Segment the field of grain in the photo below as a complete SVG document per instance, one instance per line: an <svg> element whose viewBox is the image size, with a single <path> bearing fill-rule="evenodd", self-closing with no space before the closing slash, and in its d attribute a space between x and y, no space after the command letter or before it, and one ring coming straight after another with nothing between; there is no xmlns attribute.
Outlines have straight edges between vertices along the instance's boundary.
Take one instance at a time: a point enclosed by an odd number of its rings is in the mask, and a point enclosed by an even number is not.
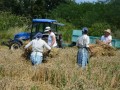
<svg viewBox="0 0 120 90"><path fill-rule="evenodd" d="M62 49L59 50L59 54L57 56L50 58L52 57L47 58L47 62L43 63L40 65L36 66L32 66L29 60L24 59L21 55L22 55L23 51L21 50L12 51L5 47L0 46L0 90L120 90L120 50L116 51L116 56L102 56L94 57L90 58L89 63L89 65L83 70L77 66L76 61L77 48L73 47L66 48Z"/></svg>

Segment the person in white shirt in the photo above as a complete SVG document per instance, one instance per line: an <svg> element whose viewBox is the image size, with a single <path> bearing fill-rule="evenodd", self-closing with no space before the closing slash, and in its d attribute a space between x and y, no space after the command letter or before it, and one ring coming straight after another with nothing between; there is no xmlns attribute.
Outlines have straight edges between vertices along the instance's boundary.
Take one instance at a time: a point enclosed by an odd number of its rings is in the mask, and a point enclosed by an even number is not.
<svg viewBox="0 0 120 90"><path fill-rule="evenodd" d="M44 32L48 32L49 33L48 40L48 45L51 47L57 47L56 35L52 32L51 28L49 27L50 26L46 27Z"/></svg>
<svg viewBox="0 0 120 90"><path fill-rule="evenodd" d="M77 56L77 61L78 65L82 67L83 68L85 68L88 62L89 58L89 49L90 51L89 46L90 40L88 34L87 36L88 30L88 28L84 27L82 30L82 36L79 37L76 43L76 46L79 48Z"/></svg>
<svg viewBox="0 0 120 90"><path fill-rule="evenodd" d="M111 31L112 30L108 29L104 31L106 32L105 33L102 37L101 35L101 41L102 41L106 44L112 46L111 40L112 41Z"/></svg>
<svg viewBox="0 0 120 90"><path fill-rule="evenodd" d="M32 46L32 52L30 58L30 59L32 63L32 65L37 65L42 63L43 57L43 49L44 47L48 49L49 50L51 50L51 48L45 41L41 39L43 35L41 34L43 33L38 33L35 35L35 39L34 39L25 46L25 50L26 49L31 46Z"/></svg>

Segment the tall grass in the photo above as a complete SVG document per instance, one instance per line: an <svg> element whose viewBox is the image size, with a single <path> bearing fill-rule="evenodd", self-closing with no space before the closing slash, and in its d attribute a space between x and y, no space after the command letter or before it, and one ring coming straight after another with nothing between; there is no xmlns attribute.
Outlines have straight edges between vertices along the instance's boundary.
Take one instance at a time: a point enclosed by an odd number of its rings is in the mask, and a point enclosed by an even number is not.
<svg viewBox="0 0 120 90"><path fill-rule="evenodd" d="M17 16L13 14L9 13L11 12L6 12L0 11L0 39L2 40L10 38L13 38L14 34L18 33L16 32L24 31L25 27L23 27L27 25L26 24L30 21L26 18L21 16Z"/></svg>
<svg viewBox="0 0 120 90"><path fill-rule="evenodd" d="M0 50L0 57L1 55L0 62L0 86L1 90L119 90L120 88L120 64L119 57L120 51L117 51L117 55L115 56L109 57L103 56L105 57L95 57L91 58L89 64L89 68L87 65L86 69L83 70L77 66L76 61L77 48L70 48L60 49L59 55L53 58L48 58L48 62L47 63L43 63L40 65L36 66L32 66L30 62L21 57L22 51L20 50L18 50L14 52L7 49L1 47Z"/></svg>
<svg viewBox="0 0 120 90"><path fill-rule="evenodd" d="M19 33L20 32L31 32L29 31L30 30L26 31L27 26L22 26L24 27L13 27L15 28L12 27L7 30L3 31L0 32L0 43L4 41L8 41L9 39L13 39L15 34Z"/></svg>
<svg viewBox="0 0 120 90"><path fill-rule="evenodd" d="M29 22L28 19L24 17L18 16L15 15L10 13L11 12L6 12L0 11L0 31L4 31L7 30L12 27L17 27L15 26L19 27L23 26L27 23Z"/></svg>

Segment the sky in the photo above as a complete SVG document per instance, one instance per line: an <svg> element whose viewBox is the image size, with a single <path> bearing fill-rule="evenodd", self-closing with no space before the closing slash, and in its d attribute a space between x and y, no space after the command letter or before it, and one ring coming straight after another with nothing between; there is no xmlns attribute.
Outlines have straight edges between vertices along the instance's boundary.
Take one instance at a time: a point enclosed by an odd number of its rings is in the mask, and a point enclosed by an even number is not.
<svg viewBox="0 0 120 90"><path fill-rule="evenodd" d="M78 3L83 2L96 2L98 0L74 0Z"/></svg>

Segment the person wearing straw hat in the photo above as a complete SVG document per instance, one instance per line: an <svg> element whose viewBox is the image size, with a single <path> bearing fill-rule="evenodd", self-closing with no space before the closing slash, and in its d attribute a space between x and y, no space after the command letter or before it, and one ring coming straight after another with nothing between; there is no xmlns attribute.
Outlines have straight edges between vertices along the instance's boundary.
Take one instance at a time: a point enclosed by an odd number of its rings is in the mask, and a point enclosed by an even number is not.
<svg viewBox="0 0 120 90"><path fill-rule="evenodd" d="M48 45L51 47L57 47L57 43L55 34L54 34L49 26L46 27L44 32L45 32L49 33L48 40Z"/></svg>
<svg viewBox="0 0 120 90"><path fill-rule="evenodd" d="M108 29L104 31L104 35L101 37L101 41L102 41L106 44L112 46L111 40L112 41L111 31L112 30Z"/></svg>
<svg viewBox="0 0 120 90"><path fill-rule="evenodd" d="M49 50L51 50L51 48L45 41L41 39L43 35L41 34L43 33L37 33L34 37L36 38L34 39L25 46L25 50L26 49L31 46L32 46L32 52L30 58L30 59L32 63L32 65L37 65L42 63L43 57L43 49L44 47L48 49Z"/></svg>
<svg viewBox="0 0 120 90"><path fill-rule="evenodd" d="M77 60L78 66L82 67L84 69L88 63L89 57L89 53L90 49L89 46L90 40L88 34L87 36L88 32L88 28L84 27L82 30L82 36L79 37L76 43L76 45L79 49L77 55Z"/></svg>

